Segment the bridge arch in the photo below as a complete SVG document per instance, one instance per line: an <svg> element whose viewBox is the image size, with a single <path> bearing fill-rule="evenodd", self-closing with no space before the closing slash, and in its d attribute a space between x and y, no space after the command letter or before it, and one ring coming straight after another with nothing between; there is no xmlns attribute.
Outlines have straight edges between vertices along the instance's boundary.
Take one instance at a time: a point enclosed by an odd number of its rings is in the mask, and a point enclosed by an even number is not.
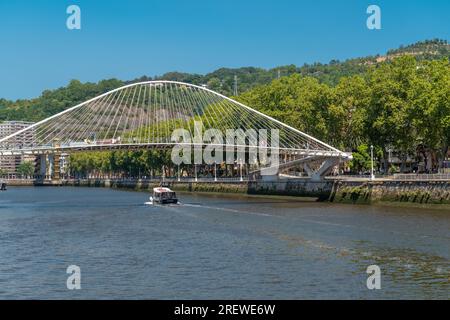
<svg viewBox="0 0 450 320"><path fill-rule="evenodd" d="M194 122L202 122L204 129L213 128L223 131L241 129L268 130L268 137L272 128L279 131L279 145L275 147L284 155L284 166L316 159L322 160L331 158L338 161L351 159L351 154L339 150L303 132L248 106L205 87L176 81L156 80L128 84L102 94L47 118L15 133L0 139L0 155L17 154L35 154L50 153L56 151L96 150L130 148L169 147L179 143L171 139L171 134L174 129L184 128L194 135ZM245 147L264 147L259 140L258 146L251 146L248 141ZM270 136L266 142L269 149L275 148L269 142ZM233 141L229 146L238 147Z"/></svg>

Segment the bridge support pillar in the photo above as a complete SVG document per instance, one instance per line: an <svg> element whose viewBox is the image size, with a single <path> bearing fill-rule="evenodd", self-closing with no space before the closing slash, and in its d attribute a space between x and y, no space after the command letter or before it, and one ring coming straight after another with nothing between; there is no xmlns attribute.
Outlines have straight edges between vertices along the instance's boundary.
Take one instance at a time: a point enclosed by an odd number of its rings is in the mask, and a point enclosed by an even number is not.
<svg viewBox="0 0 450 320"><path fill-rule="evenodd" d="M314 172L310 167L308 163L304 163L303 166L304 171L306 172L309 177L312 177L314 173Z"/></svg>
<svg viewBox="0 0 450 320"><path fill-rule="evenodd" d="M42 154L38 155L37 154L35 161L35 170L34 172L35 176L36 176L40 178L45 178L47 170L47 162L46 155Z"/></svg>
<svg viewBox="0 0 450 320"><path fill-rule="evenodd" d="M61 158L61 153L55 153L53 154L41 154L36 156L35 163L34 173L38 180L57 181L61 179L61 170L60 166Z"/></svg>
<svg viewBox="0 0 450 320"><path fill-rule="evenodd" d="M50 180L52 179L53 167L53 155L49 154L48 153L45 157L46 167L45 178L46 180Z"/></svg>
<svg viewBox="0 0 450 320"><path fill-rule="evenodd" d="M61 176L60 165L60 155L59 153L55 153L53 156L53 171L52 180L60 180Z"/></svg>
<svg viewBox="0 0 450 320"><path fill-rule="evenodd" d="M304 165L305 170L311 178L311 181L323 181L324 178L333 168L335 166L339 163L339 159L333 158L329 158L324 161L320 167L316 171L312 171L307 164Z"/></svg>

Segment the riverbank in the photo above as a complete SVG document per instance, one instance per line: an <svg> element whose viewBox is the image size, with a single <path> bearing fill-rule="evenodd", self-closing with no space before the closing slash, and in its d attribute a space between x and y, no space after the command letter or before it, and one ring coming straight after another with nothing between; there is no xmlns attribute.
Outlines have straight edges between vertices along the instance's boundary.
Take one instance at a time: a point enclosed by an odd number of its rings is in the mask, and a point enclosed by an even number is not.
<svg viewBox="0 0 450 320"><path fill-rule="evenodd" d="M219 182L209 182L175 181L169 182L169 186L175 191L201 193L238 194L273 196L284 196L308 198L313 198L319 201L324 201L338 203L363 204L377 204L436 205L450 208L450 186L448 181L388 181L384 180L374 181L325 180L321 182L313 182L306 179L283 179L276 181L259 181L241 182L237 181ZM39 182L31 180L11 180L7 183L12 186L67 186L100 187L135 190L150 190L160 184L157 180L120 180L98 179L78 179L74 180L66 180L55 182Z"/></svg>

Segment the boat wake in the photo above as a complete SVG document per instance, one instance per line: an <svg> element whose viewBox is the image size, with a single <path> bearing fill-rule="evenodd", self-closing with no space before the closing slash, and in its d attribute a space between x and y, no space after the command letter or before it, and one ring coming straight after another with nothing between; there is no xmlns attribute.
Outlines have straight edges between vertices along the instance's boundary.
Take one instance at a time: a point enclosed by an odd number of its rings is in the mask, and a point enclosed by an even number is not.
<svg viewBox="0 0 450 320"><path fill-rule="evenodd" d="M184 204L184 206L195 207L206 209L210 209L215 210L228 212L235 213L246 214L262 216L273 217L278 217L273 215L259 212L254 212L250 211L233 209L229 208L218 207L208 206L197 204Z"/></svg>
<svg viewBox="0 0 450 320"><path fill-rule="evenodd" d="M163 204L152 201L149 201L144 203L145 206L150 206L167 207L178 207L184 205L180 202L176 203Z"/></svg>

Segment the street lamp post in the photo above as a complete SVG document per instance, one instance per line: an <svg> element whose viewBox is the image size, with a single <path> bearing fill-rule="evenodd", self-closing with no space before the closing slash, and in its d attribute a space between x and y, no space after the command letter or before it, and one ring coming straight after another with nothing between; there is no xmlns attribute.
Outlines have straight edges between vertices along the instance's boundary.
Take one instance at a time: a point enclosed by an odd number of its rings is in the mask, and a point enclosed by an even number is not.
<svg viewBox="0 0 450 320"><path fill-rule="evenodd" d="M240 173L240 180L242 183L243 179L242 164L242 160L240 159L239 159Z"/></svg>
<svg viewBox="0 0 450 320"><path fill-rule="evenodd" d="M388 150L388 163L387 167L389 168L386 168L385 173L385 174L389 174L390 173L391 159L392 159L391 154L392 150L390 147Z"/></svg>
<svg viewBox="0 0 450 320"><path fill-rule="evenodd" d="M371 180L375 180L374 169L373 154L373 147L374 149L373 145L370 146L371 152Z"/></svg>

